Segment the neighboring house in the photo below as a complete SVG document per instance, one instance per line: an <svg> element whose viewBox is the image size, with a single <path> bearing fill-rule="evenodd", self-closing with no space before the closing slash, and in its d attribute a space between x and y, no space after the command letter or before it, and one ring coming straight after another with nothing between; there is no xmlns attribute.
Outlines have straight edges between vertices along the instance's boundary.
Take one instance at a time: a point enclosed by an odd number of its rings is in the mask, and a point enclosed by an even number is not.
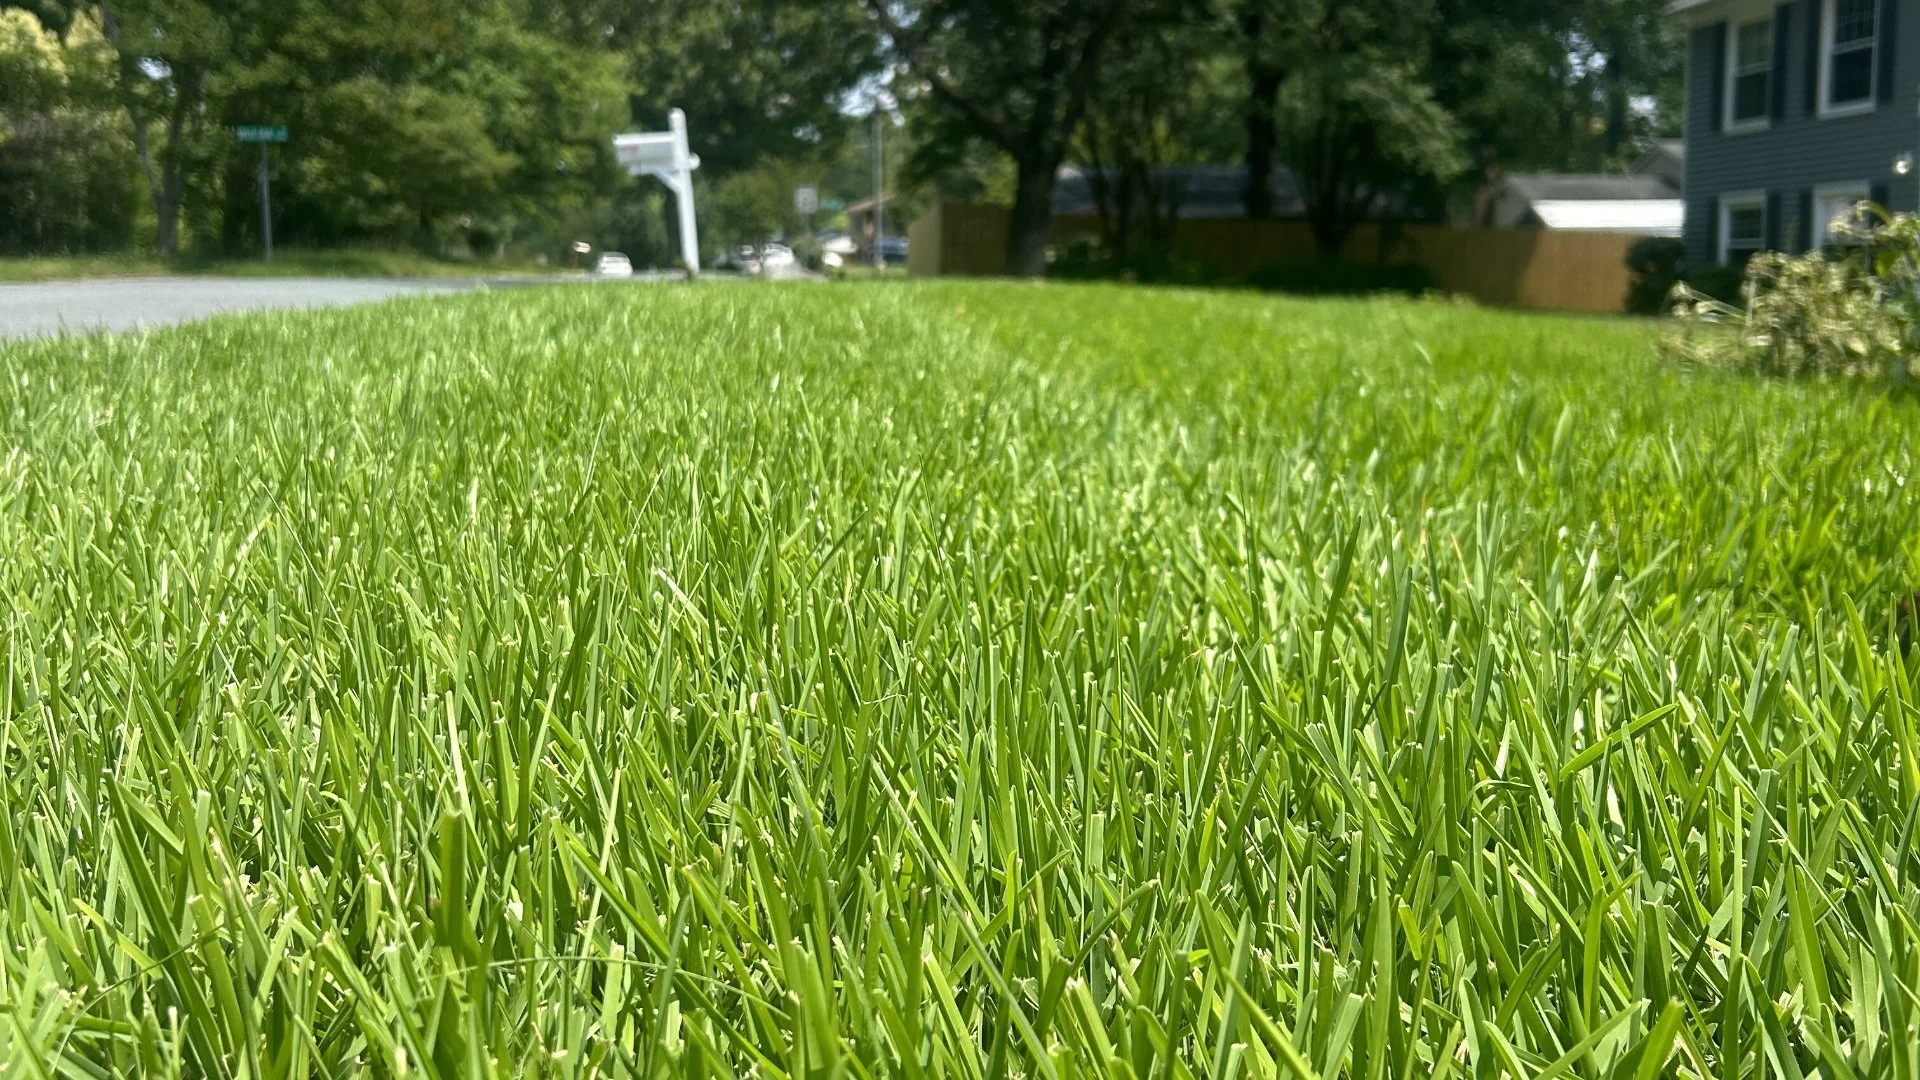
<svg viewBox="0 0 1920 1080"><path fill-rule="evenodd" d="M1655 176L1666 182L1674 193L1678 194L1684 189L1685 143L1683 139L1659 139L1650 143L1631 168L1631 172L1637 175Z"/></svg>
<svg viewBox="0 0 1920 1080"><path fill-rule="evenodd" d="M1686 242L1690 263L1739 263L1759 250L1802 252L1827 245L1830 223L1864 199L1904 212L1920 208L1920 177L1913 176L1912 155L1920 143L1920 0L1677 0L1668 11L1688 29L1685 168Z"/></svg>
<svg viewBox="0 0 1920 1080"><path fill-rule="evenodd" d="M1685 210L1677 185L1658 175L1610 174L1514 174L1503 180L1493 204L1490 224L1502 228L1536 228L1567 231L1604 232L1666 237L1680 237Z"/></svg>
<svg viewBox="0 0 1920 1080"><path fill-rule="evenodd" d="M1153 170L1153 180L1164 194L1176 202L1177 220L1244 220L1248 170L1244 165L1166 165ZM1119 173L1068 164L1058 171L1053 202L1053 213L1062 216L1099 216L1101 206L1096 182L1104 177L1108 183L1106 195L1110 208L1118 198ZM1289 170L1278 167L1269 181L1275 219L1298 219L1306 217L1306 205L1297 180ZM1375 197L1372 218L1407 218L1406 200L1387 192ZM1137 190L1134 195L1136 215L1145 209L1146 193Z"/></svg>
<svg viewBox="0 0 1920 1080"><path fill-rule="evenodd" d="M854 237L861 238L863 243L871 236L875 217L876 199L869 198L848 204L845 209L849 224L848 231ZM891 194L885 196L883 212L887 236L905 237L908 223L901 218L899 206Z"/></svg>

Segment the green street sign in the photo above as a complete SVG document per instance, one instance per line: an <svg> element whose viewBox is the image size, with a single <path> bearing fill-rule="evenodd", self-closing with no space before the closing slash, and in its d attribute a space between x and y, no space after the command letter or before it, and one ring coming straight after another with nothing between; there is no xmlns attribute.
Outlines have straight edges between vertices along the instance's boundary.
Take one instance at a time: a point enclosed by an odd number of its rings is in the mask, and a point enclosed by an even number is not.
<svg viewBox="0 0 1920 1080"><path fill-rule="evenodd" d="M822 209L829 212L838 212L844 210L847 204L845 199L841 198L830 197L821 199L819 204Z"/></svg>
<svg viewBox="0 0 1920 1080"><path fill-rule="evenodd" d="M286 125L239 125L234 129L237 141L244 143L286 143L290 134Z"/></svg>

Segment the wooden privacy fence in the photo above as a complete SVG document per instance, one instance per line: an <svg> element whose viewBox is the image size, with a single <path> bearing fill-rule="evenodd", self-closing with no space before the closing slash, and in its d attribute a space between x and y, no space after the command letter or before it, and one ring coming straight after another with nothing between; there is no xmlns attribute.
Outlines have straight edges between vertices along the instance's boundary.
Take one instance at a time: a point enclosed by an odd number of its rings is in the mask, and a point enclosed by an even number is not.
<svg viewBox="0 0 1920 1080"><path fill-rule="evenodd" d="M1631 279L1625 263L1628 248L1640 238L1623 234L1463 228L1427 225L1367 224L1356 230L1342 253L1347 260L1418 266L1429 272L1440 290L1466 295L1486 304L1522 308L1616 313L1623 311ZM1187 220L1176 223L1171 244L1173 258L1201 267L1224 282L1242 282L1259 267L1311 259L1317 252L1309 226L1298 221ZM1004 273L1008 213L1006 209L947 202L939 204L910 228L909 270L917 276L992 276ZM1054 243L1100 234L1099 219L1089 216L1055 216L1053 227Z"/></svg>

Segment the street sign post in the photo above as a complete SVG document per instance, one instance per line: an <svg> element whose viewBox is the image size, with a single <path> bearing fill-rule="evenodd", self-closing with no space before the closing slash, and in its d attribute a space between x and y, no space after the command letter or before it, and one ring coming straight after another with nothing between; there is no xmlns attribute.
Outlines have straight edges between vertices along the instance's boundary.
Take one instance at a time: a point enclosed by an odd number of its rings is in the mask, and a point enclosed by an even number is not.
<svg viewBox="0 0 1920 1080"><path fill-rule="evenodd" d="M689 151L685 113L678 109L669 112L669 131L657 133L635 133L616 136L614 142L618 162L634 176L648 175L660 180L674 193L678 207L682 258L690 274L698 275L700 264L692 174L700 165L700 158Z"/></svg>
<svg viewBox="0 0 1920 1080"><path fill-rule="evenodd" d="M272 124L252 124L235 126L236 141L243 143L258 143L261 148L258 176L262 219L262 234L264 261L271 264L273 255L269 146L288 142L289 131L286 125Z"/></svg>

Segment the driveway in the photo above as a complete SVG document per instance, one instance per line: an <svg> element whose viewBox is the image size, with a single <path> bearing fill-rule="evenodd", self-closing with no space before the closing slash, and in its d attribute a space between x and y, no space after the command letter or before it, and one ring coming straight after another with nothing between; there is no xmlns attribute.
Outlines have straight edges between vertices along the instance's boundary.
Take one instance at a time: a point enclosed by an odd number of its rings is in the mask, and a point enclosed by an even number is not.
<svg viewBox="0 0 1920 1080"><path fill-rule="evenodd" d="M222 312L333 307L380 301L400 296L472 290L479 283L471 280L428 281L351 279L270 279L183 277L173 278L105 279L62 282L0 285L0 339L100 330L123 331L187 322Z"/></svg>

